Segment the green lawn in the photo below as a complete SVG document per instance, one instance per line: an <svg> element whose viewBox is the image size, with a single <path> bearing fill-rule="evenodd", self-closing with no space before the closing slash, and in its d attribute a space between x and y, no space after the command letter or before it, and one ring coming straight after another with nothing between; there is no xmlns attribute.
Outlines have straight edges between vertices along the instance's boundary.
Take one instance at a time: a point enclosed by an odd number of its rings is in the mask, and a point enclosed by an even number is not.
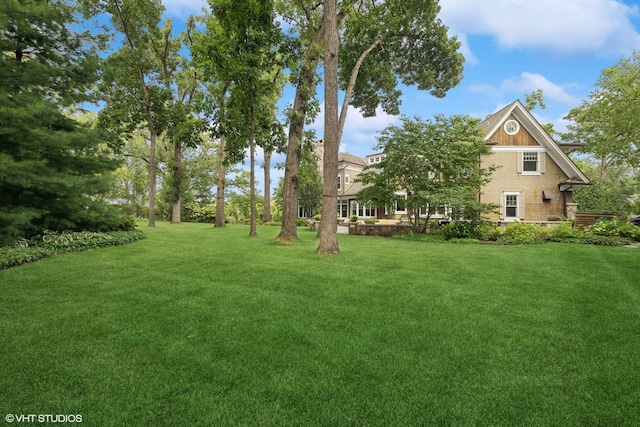
<svg viewBox="0 0 640 427"><path fill-rule="evenodd" d="M80 414L86 426L159 426L214 425L319 426L483 425L636 426L640 419L640 249L566 244L511 246L434 243L339 235L342 255L315 256L315 233L300 228L300 243L288 247L273 243L277 227L259 227L257 238L248 238L248 227L236 226L213 230L208 224L159 225L154 229L144 229L149 238L129 245L60 256L0 272L0 414Z"/></svg>

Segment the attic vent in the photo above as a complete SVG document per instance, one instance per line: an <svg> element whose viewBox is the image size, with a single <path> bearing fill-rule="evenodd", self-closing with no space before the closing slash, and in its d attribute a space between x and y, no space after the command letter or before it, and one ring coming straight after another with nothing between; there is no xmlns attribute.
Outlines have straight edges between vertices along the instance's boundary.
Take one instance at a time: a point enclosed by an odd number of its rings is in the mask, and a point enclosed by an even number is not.
<svg viewBox="0 0 640 427"><path fill-rule="evenodd" d="M544 201L548 201L552 199L553 198L553 194L552 191L548 190L543 190L542 195L542 197Z"/></svg>

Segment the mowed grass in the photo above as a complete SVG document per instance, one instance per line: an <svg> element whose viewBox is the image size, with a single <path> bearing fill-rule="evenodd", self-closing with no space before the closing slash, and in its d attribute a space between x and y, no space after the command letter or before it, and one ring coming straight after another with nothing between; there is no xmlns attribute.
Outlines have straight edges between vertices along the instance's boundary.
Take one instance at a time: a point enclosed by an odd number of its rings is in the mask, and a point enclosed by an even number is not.
<svg viewBox="0 0 640 427"><path fill-rule="evenodd" d="M631 426L640 423L640 249L564 244L517 246L447 244L339 235L340 256L315 256L315 233L300 228L300 243L289 246L274 244L277 227L258 227L258 237L248 238L248 227L232 226L219 230L203 224L160 225L154 229L143 228L149 238L129 245L62 256L0 272L0 414L79 414L87 426L255 426L549 425L560 426Z"/></svg>

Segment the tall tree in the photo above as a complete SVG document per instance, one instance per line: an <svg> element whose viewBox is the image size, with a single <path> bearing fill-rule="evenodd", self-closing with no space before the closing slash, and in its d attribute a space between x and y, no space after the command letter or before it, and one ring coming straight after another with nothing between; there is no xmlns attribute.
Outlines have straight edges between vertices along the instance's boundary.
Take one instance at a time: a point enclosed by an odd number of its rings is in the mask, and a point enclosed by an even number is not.
<svg viewBox="0 0 640 427"><path fill-rule="evenodd" d="M323 184L322 215L318 232L320 240L317 250L318 254L336 254L340 252L336 236L337 222L337 185L339 142L338 117L338 74L339 36L337 22L337 0L324 0L324 20L325 24L324 41L324 80L325 108L324 117Z"/></svg>
<svg viewBox="0 0 640 427"><path fill-rule="evenodd" d="M149 181L148 185L149 215L149 226L155 226L155 210L157 186L156 171L156 148L158 137L166 129L167 119L167 103L171 95L163 83L162 66L153 53L153 43L162 38L159 26L163 6L159 0L102 0L93 3L91 7L110 14L113 28L123 36L122 44L119 50L109 57L101 86L106 104L101 113L103 123L111 129L122 134L130 133L138 127L141 123L145 123L149 145Z"/></svg>
<svg viewBox="0 0 640 427"><path fill-rule="evenodd" d="M470 210L475 213L482 210L482 206L477 205L477 194L488 180L493 168L480 168L479 163L479 155L491 153L476 126L479 120L464 116L454 116L449 118L442 116L436 116L433 121L424 121L418 118L402 118L402 126L390 126L383 131L378 139L378 144L375 148L385 153L384 159L379 163L366 167L364 172L358 176L357 180L368 186L356 195L360 201L384 206L393 211L397 202L397 192L406 191L406 203L413 213L414 228L418 231L424 228L430 216L439 206L447 205L459 215Z"/></svg>
<svg viewBox="0 0 640 427"><path fill-rule="evenodd" d="M92 89L96 82L99 63L98 51L101 41L87 33L78 32L80 16L77 8L65 2L27 2L11 0L0 4L0 142L0 244L39 233L46 229L106 229L124 225L117 217L108 213L102 199L109 183L103 179L119 165L111 155L107 135L95 128L90 120L81 121L73 117L78 112L74 109L83 102L94 101Z"/></svg>
<svg viewBox="0 0 640 427"><path fill-rule="evenodd" d="M600 162L600 181L606 181L608 166L613 165L627 165L635 168L640 167L640 128L638 120L640 116L640 52L636 51L628 58L623 58L611 67L604 69L588 99L583 101L581 105L571 110L566 119L571 120L572 124L568 126L569 132L565 135L565 139L585 143L584 152L595 157Z"/></svg>
<svg viewBox="0 0 640 427"><path fill-rule="evenodd" d="M267 105L272 101L275 84L263 76L275 67L277 58L276 52L280 31L275 19L275 13L272 0L244 0L240 1L222 0L209 0L213 18L217 20L222 31L218 33L219 41L218 54L223 57L224 63L218 66L225 68L222 73L230 83L229 90L230 96L227 105L227 121L224 126L227 139L227 152L229 161L240 160L244 155L244 151L248 147L250 160L251 212L250 236L256 236L257 211L256 204L255 172L256 135L260 133L260 129L271 128L272 116L266 112L272 110L273 106Z"/></svg>
<svg viewBox="0 0 640 427"><path fill-rule="evenodd" d="M219 21L209 14L198 18L189 17L187 29L188 43L195 63L204 87L202 102L202 110L211 122L211 134L220 141L217 169L216 186L216 215L214 227L220 228L225 226L225 193L227 169L227 139L223 129L226 122L227 99L229 95L228 91L231 81L224 55L225 46L224 41L224 31ZM205 27L204 32L197 31L196 20L203 22Z"/></svg>
<svg viewBox="0 0 640 427"><path fill-rule="evenodd" d="M437 17L440 8L437 0L391 0L376 2L353 0L343 0L337 6L337 22L342 34L339 75L340 87L346 91L338 126L340 139L349 104L361 109L365 116L374 116L378 106L388 113L398 114L401 93L397 88L399 82L408 86L416 85L420 90L429 90L433 96L443 97L450 88L458 84L461 78L463 58L457 51L460 45L456 38L447 36L447 28ZM295 176L299 162L299 140L291 137L294 124L300 129L292 133L295 138L300 135L309 104L315 89L315 71L320 59L318 47L324 36L324 27L318 11L323 2L300 1L293 4L283 0L289 7L282 7L282 15L298 30L301 46L305 48L299 75L312 78L299 79L297 83L296 98L292 109L296 122L291 121L290 134L285 174L285 209L281 234L284 240L295 240L296 207L287 209L287 199L292 204L297 198ZM291 170L291 179L287 179L287 169Z"/></svg>
<svg viewBox="0 0 640 427"><path fill-rule="evenodd" d="M293 105L288 112L289 128L287 140L287 144L283 190L283 206L281 231L276 238L277 241L290 242L297 240L298 196L299 184L298 177L305 124L309 116L315 116L317 109L317 103L315 99L315 92L318 81L317 76L317 68L322 56L321 43L323 39L323 26L321 2L306 0L295 2L288 0L278 0L276 4L278 12L299 36L290 38L290 44L295 53L289 67L293 69L292 80L296 88Z"/></svg>

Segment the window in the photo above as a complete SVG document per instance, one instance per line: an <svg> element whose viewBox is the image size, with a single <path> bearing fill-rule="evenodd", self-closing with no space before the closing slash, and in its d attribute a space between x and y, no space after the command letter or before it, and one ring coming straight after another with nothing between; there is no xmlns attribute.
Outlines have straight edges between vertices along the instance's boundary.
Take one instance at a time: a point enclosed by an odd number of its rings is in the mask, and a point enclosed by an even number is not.
<svg viewBox="0 0 640 427"><path fill-rule="evenodd" d="M505 209L505 218L517 218L518 209L518 195L510 194L506 196Z"/></svg>
<svg viewBox="0 0 640 427"><path fill-rule="evenodd" d="M350 177L349 175L345 175L344 177L344 181L345 185L350 183Z"/></svg>
<svg viewBox="0 0 640 427"><path fill-rule="evenodd" d="M344 200L338 200L338 216L341 218L347 218L348 216L348 201Z"/></svg>
<svg viewBox="0 0 640 427"><path fill-rule="evenodd" d="M338 175L337 182L337 189L340 190L341 190L341 177L342 176Z"/></svg>
<svg viewBox="0 0 640 427"><path fill-rule="evenodd" d="M509 192L501 195L501 208L500 206L501 219L508 221L523 220L525 212L524 209L525 205L524 200L524 196L518 192Z"/></svg>
<svg viewBox="0 0 640 427"><path fill-rule="evenodd" d="M350 215L354 215L363 218L373 218L377 217L377 207L372 206L368 205L363 205L356 202L352 200L350 210Z"/></svg>
<svg viewBox="0 0 640 427"><path fill-rule="evenodd" d="M398 214L406 213L407 212L406 207L406 198L407 198L406 194L397 194L396 197L396 208L395 213Z"/></svg>
<svg viewBox="0 0 640 427"><path fill-rule="evenodd" d="M532 152L518 152L518 159L517 172L526 175L538 175L544 173L544 166L545 152L530 151Z"/></svg>
<svg viewBox="0 0 640 427"><path fill-rule="evenodd" d="M538 172L538 153L534 152L524 152L523 155L523 172Z"/></svg>

